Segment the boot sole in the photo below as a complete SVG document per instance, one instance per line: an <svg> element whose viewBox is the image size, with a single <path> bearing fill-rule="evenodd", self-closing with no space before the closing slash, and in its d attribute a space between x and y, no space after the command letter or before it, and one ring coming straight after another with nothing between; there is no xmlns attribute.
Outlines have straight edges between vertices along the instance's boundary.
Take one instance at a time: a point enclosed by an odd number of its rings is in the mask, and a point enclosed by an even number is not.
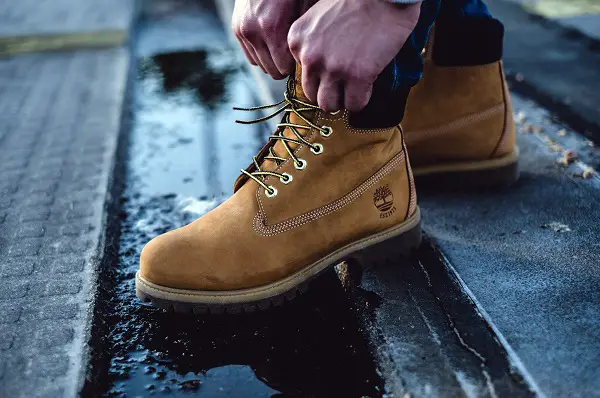
<svg viewBox="0 0 600 398"><path fill-rule="evenodd" d="M438 188L447 188L458 189L462 188L471 189L501 188L508 187L515 183L518 179L520 174L518 165L519 153L518 147L512 153L501 158L491 159L481 161L459 162L449 163L423 167L413 167L413 172L416 183L419 189Z"/></svg>
<svg viewBox="0 0 600 398"><path fill-rule="evenodd" d="M166 310L184 313L232 313L251 312L259 309L263 310L290 300L307 290L309 282L327 269L345 260L354 260L366 267L397 260L401 257L408 257L421 243L420 211L417 207L415 214L399 225L349 244L331 253L294 274L276 282L258 287L233 291L202 291L171 288L155 284L143 278L138 272L136 276L136 296L144 302L150 302L155 306Z"/></svg>

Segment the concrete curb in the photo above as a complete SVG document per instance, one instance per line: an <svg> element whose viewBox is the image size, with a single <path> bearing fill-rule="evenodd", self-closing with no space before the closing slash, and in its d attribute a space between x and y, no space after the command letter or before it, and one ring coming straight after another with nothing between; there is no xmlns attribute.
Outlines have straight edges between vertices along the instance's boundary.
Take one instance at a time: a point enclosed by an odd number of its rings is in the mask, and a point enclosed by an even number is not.
<svg viewBox="0 0 600 398"><path fill-rule="evenodd" d="M26 53L52 51L68 51L80 49L88 49L126 46L129 39L130 30L139 13L140 4L138 0L110 1L106 4L98 3L90 5L85 2L68 3L72 0L63 0L55 3L45 4L38 4L26 1L8 6L7 13L0 18L0 22L5 25L0 31L0 56L8 56ZM47 19L37 17L44 13L48 14ZM90 14L90 22L86 19L86 14ZM77 7L86 7L80 11ZM61 16L65 21L58 20ZM109 15L112 11L116 15Z"/></svg>
<svg viewBox="0 0 600 398"><path fill-rule="evenodd" d="M594 34L585 30L584 28L579 26L573 21L568 22L566 18L552 18L536 12L534 8L528 6L526 1L522 0L501 0L519 5L522 10L532 19L542 23L554 29L561 29L563 32L571 37L578 39L583 39L588 40L591 48L597 51L600 50L600 36ZM588 14L591 18L597 19L600 23L600 14ZM576 19L577 17L572 18Z"/></svg>
<svg viewBox="0 0 600 398"><path fill-rule="evenodd" d="M65 51L88 48L99 48L123 46L128 40L128 31L116 30L118 31L106 31L72 34L58 35L36 36L22 36L6 38L0 38L0 56L10 56L24 53L50 51Z"/></svg>

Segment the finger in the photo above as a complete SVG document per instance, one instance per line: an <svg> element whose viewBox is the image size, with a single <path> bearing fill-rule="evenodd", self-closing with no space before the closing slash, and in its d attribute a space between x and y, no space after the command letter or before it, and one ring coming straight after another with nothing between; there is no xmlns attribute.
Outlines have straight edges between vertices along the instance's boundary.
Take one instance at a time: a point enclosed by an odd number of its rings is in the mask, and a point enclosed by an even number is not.
<svg viewBox="0 0 600 398"><path fill-rule="evenodd" d="M283 45L273 46L275 45L270 46L270 52L272 56L273 61L276 67L282 76L287 76L291 74L294 69L294 59L290 51L286 40Z"/></svg>
<svg viewBox="0 0 600 398"><path fill-rule="evenodd" d="M270 52L266 44L263 41L259 42L252 43L254 49L257 56L258 60L262 66L264 71L268 74L275 79L280 79L285 78L279 71L274 62Z"/></svg>
<svg viewBox="0 0 600 398"><path fill-rule="evenodd" d="M248 41L244 42L246 43L247 47L252 54L253 54L253 58L256 63L256 67L257 66L266 74L268 73L261 60L257 53L256 49L252 43Z"/></svg>
<svg viewBox="0 0 600 398"><path fill-rule="evenodd" d="M319 107L327 112L334 112L340 109L342 104L341 105L340 99L343 98L340 94L341 88L343 87L338 80L336 80L330 76L327 76L320 80L318 91L317 100Z"/></svg>
<svg viewBox="0 0 600 398"><path fill-rule="evenodd" d="M319 85L319 76L317 68L306 67L302 65L302 88L306 97L312 102L315 103L317 102L317 98Z"/></svg>
<svg viewBox="0 0 600 398"><path fill-rule="evenodd" d="M254 50L246 44L243 40L238 37L238 40L242 49L243 50L248 61L251 65L257 66L258 64L256 60L256 56Z"/></svg>
<svg viewBox="0 0 600 398"><path fill-rule="evenodd" d="M372 94L373 84L351 81L346 84L344 92L344 107L350 111L357 112L363 109L368 103Z"/></svg>

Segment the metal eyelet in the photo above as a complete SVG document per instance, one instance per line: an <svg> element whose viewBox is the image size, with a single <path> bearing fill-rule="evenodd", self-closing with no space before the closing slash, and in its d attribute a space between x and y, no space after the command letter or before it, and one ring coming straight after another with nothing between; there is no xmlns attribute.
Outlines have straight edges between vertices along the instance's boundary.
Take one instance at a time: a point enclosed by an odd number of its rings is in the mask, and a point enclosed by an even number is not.
<svg viewBox="0 0 600 398"><path fill-rule="evenodd" d="M318 155L322 153L323 153L324 148L322 144L318 143L314 143L310 149L313 154Z"/></svg>
<svg viewBox="0 0 600 398"><path fill-rule="evenodd" d="M293 178L292 175L291 175L287 173L283 173L282 176L281 178L280 176L280 180L283 184L287 184L286 185L292 182Z"/></svg>
<svg viewBox="0 0 600 398"><path fill-rule="evenodd" d="M306 168L307 164L307 163L304 159L298 158L296 162L294 162L294 167L298 170L302 170Z"/></svg>
<svg viewBox="0 0 600 398"><path fill-rule="evenodd" d="M277 195L278 192L276 188L272 186L269 186L268 189L265 190L265 193L268 198L271 198Z"/></svg>
<svg viewBox="0 0 600 398"><path fill-rule="evenodd" d="M327 131L325 132L321 130L320 131L321 136L326 137L328 137L332 135L333 134L333 130L331 127L327 126L323 126L321 127L324 131L325 130Z"/></svg>

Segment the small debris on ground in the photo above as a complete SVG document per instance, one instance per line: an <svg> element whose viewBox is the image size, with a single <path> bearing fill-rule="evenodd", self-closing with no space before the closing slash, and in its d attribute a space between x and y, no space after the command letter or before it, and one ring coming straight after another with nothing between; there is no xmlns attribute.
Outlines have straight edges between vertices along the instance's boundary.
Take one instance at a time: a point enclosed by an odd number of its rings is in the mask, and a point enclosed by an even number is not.
<svg viewBox="0 0 600 398"><path fill-rule="evenodd" d="M548 145L551 151L552 150L554 152L561 152L565 149L564 148L551 138L547 136L544 136L544 140Z"/></svg>
<svg viewBox="0 0 600 398"><path fill-rule="evenodd" d="M578 158L578 154L575 152L571 150L565 150L562 155L557 161L561 166L567 167L571 164L572 164L574 160Z"/></svg>
<svg viewBox="0 0 600 398"><path fill-rule="evenodd" d="M549 223L542 225L542 228L547 229L549 229L555 232L563 233L572 231L568 225L558 222L554 221Z"/></svg>
<svg viewBox="0 0 600 398"><path fill-rule="evenodd" d="M524 75L521 73L517 73L515 76L515 80L518 82L523 82L525 79Z"/></svg>
<svg viewBox="0 0 600 398"><path fill-rule="evenodd" d="M514 119L516 124L520 125L524 123L527 119L527 115L523 112L521 111L516 114Z"/></svg>
<svg viewBox="0 0 600 398"><path fill-rule="evenodd" d="M561 137L567 136L566 135L567 133L565 129L562 129L558 131L557 135Z"/></svg>
<svg viewBox="0 0 600 398"><path fill-rule="evenodd" d="M525 133L523 134L532 133L533 131L533 127L531 124L526 122L523 125L519 130L520 133Z"/></svg>
<svg viewBox="0 0 600 398"><path fill-rule="evenodd" d="M596 172L592 167L586 166L585 166L581 172L577 173L574 174L575 177L579 177L585 179L589 179L596 174Z"/></svg>

